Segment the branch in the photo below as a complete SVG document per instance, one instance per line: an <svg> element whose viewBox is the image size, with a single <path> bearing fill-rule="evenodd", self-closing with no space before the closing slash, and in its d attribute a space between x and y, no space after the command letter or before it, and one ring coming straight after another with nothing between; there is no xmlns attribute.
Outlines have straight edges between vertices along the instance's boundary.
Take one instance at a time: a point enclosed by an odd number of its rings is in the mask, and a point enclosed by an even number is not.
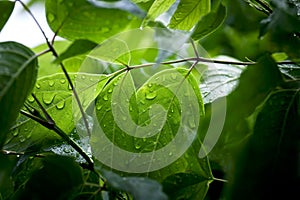
<svg viewBox="0 0 300 200"><path fill-rule="evenodd" d="M74 95L76 101L79 107L84 123L85 127L86 127L88 135L90 136L91 135L87 120L83 107L82 108L81 103L79 97L68 73L63 63L60 63L61 68L66 78L69 83ZM58 55L52 44L54 42L50 43L45 33L37 20L30 10L21 0L16 0L19 2L20 2L23 7L29 14L33 19L38 27L42 33L44 37L49 48L49 51L51 51L54 57L58 58ZM55 35L53 39L55 38L56 34Z"/></svg>
<svg viewBox="0 0 300 200"><path fill-rule="evenodd" d="M22 114L28 117L37 122L43 126L50 130L52 130L58 134L61 137L71 146L86 160L89 166L89 170L90 169L93 171L94 162L93 161L81 147L61 129L56 125L54 121L40 102L33 93L32 95L33 97L37 103L45 117L45 118L33 115L32 113L27 112L23 110L21 110L21 114Z"/></svg>

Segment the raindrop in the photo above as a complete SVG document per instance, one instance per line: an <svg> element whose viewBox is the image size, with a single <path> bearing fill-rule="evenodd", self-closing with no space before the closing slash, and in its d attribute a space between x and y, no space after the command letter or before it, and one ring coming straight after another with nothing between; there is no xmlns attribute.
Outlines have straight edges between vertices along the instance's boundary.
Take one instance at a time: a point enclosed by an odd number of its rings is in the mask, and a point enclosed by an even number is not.
<svg viewBox="0 0 300 200"><path fill-rule="evenodd" d="M24 136L20 136L19 139L20 142L22 143L26 140Z"/></svg>
<svg viewBox="0 0 300 200"><path fill-rule="evenodd" d="M102 104L98 104L96 107L97 110L102 110L100 109L104 106Z"/></svg>
<svg viewBox="0 0 300 200"><path fill-rule="evenodd" d="M131 113L133 109L131 105L129 106L129 110Z"/></svg>
<svg viewBox="0 0 300 200"><path fill-rule="evenodd" d="M177 78L177 74L173 73L171 75L172 79L176 80L175 79Z"/></svg>
<svg viewBox="0 0 300 200"><path fill-rule="evenodd" d="M35 101L33 97L31 95L29 96L28 96L27 100L31 103L33 103Z"/></svg>
<svg viewBox="0 0 300 200"><path fill-rule="evenodd" d="M55 19L55 15L53 13L49 13L48 12L47 17L50 23L52 23Z"/></svg>
<svg viewBox="0 0 300 200"><path fill-rule="evenodd" d="M72 90L71 84L69 82L68 87L69 88L67 89Z"/></svg>
<svg viewBox="0 0 300 200"><path fill-rule="evenodd" d="M108 99L108 97L106 93L103 97L103 100L107 101Z"/></svg>
<svg viewBox="0 0 300 200"><path fill-rule="evenodd" d="M168 155L171 156L174 154L171 152L170 151Z"/></svg>
<svg viewBox="0 0 300 200"><path fill-rule="evenodd" d="M149 83L148 86L150 88L153 86L152 83Z"/></svg>
<svg viewBox="0 0 300 200"><path fill-rule="evenodd" d="M54 99L55 95L54 93L48 93L50 94L45 93L43 96L43 102L48 105L52 103Z"/></svg>
<svg viewBox="0 0 300 200"><path fill-rule="evenodd" d="M14 137L18 136L19 132L19 129L15 129L13 132L13 136L16 136Z"/></svg>
<svg viewBox="0 0 300 200"><path fill-rule="evenodd" d="M146 98L147 100L151 100L155 99L157 95L155 91L151 92L146 93Z"/></svg>
<svg viewBox="0 0 300 200"><path fill-rule="evenodd" d="M112 89L111 87L108 91L108 93L112 93Z"/></svg>
<svg viewBox="0 0 300 200"><path fill-rule="evenodd" d="M26 137L28 140L31 136L31 131L30 133L26 135Z"/></svg>
<svg viewBox="0 0 300 200"><path fill-rule="evenodd" d="M137 143L136 145L135 143L135 147L137 150L141 148L141 144Z"/></svg>
<svg viewBox="0 0 300 200"><path fill-rule="evenodd" d="M53 80L49 80L49 82L48 82L50 87L54 86L55 82Z"/></svg>
<svg viewBox="0 0 300 200"><path fill-rule="evenodd" d="M82 75L81 78L84 79L86 78L85 75Z"/></svg>
<svg viewBox="0 0 300 200"><path fill-rule="evenodd" d="M65 101L61 101L56 104L56 108L59 110L63 109L65 105Z"/></svg>
<svg viewBox="0 0 300 200"><path fill-rule="evenodd" d="M63 84L67 81L65 79L61 79L60 82L62 84Z"/></svg>
<svg viewBox="0 0 300 200"><path fill-rule="evenodd" d="M41 89L39 88L41 87L39 83L37 83L36 86L37 89Z"/></svg>

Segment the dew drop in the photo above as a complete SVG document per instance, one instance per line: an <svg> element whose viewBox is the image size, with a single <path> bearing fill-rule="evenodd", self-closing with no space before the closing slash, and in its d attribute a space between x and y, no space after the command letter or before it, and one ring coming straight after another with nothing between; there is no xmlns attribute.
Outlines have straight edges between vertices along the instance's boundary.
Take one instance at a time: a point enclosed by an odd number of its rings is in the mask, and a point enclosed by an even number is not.
<svg viewBox="0 0 300 200"><path fill-rule="evenodd" d="M171 156L174 154L171 152L170 151L168 155Z"/></svg>
<svg viewBox="0 0 300 200"><path fill-rule="evenodd" d="M132 112L133 110L132 106L130 104L129 109L129 111Z"/></svg>
<svg viewBox="0 0 300 200"><path fill-rule="evenodd" d="M112 93L112 89L111 87L108 91L108 93Z"/></svg>
<svg viewBox="0 0 300 200"><path fill-rule="evenodd" d="M15 129L13 132L13 136L16 136L14 137L18 136L19 132L19 129Z"/></svg>
<svg viewBox="0 0 300 200"><path fill-rule="evenodd" d="M43 96L43 102L48 105L52 103L54 99L55 95L56 94L51 93L47 94L46 92Z"/></svg>
<svg viewBox="0 0 300 200"><path fill-rule="evenodd" d="M157 95L155 91L151 92L146 93L146 98L147 100L151 100L155 99Z"/></svg>
<svg viewBox="0 0 300 200"><path fill-rule="evenodd" d="M191 128L195 128L196 126L195 122L193 118L192 117L189 121L189 125Z"/></svg>
<svg viewBox="0 0 300 200"><path fill-rule="evenodd" d="M24 136L20 136L19 139L20 142L22 143L26 140Z"/></svg>
<svg viewBox="0 0 300 200"><path fill-rule="evenodd" d="M47 17L50 23L52 23L55 19L55 15L53 13L49 13L48 12Z"/></svg>
<svg viewBox="0 0 300 200"><path fill-rule="evenodd" d="M177 74L173 73L172 72L171 76L173 80L176 80L177 76Z"/></svg>
<svg viewBox="0 0 300 200"><path fill-rule="evenodd" d="M54 86L55 82L53 80L49 80L49 82L48 82L50 87Z"/></svg>
<svg viewBox="0 0 300 200"><path fill-rule="evenodd" d="M137 150L141 148L141 146L138 142L136 145L135 143L135 147Z"/></svg>
<svg viewBox="0 0 300 200"><path fill-rule="evenodd" d="M103 97L103 100L107 101L108 99L108 97L106 93Z"/></svg>
<svg viewBox="0 0 300 200"><path fill-rule="evenodd" d="M40 87L40 84L37 83L36 86L37 89L40 89L41 85Z"/></svg>
<svg viewBox="0 0 300 200"><path fill-rule="evenodd" d="M84 80L86 78L85 75L83 75L80 77Z"/></svg>
<svg viewBox="0 0 300 200"><path fill-rule="evenodd" d="M65 101L61 101L56 104L56 108L59 110L63 109L65 105Z"/></svg>
<svg viewBox="0 0 300 200"><path fill-rule="evenodd" d="M102 104L98 104L96 107L97 110L102 110L100 109L104 106Z"/></svg>
<svg viewBox="0 0 300 200"><path fill-rule="evenodd" d="M28 140L31 136L31 131L30 133L26 135L26 137Z"/></svg>
<svg viewBox="0 0 300 200"><path fill-rule="evenodd" d="M31 95L26 99L31 103L33 103L35 101L33 97Z"/></svg>
<svg viewBox="0 0 300 200"><path fill-rule="evenodd" d="M67 81L65 79L61 79L60 82L62 84L63 84Z"/></svg>
<svg viewBox="0 0 300 200"><path fill-rule="evenodd" d="M71 84L68 84L68 89L71 90L72 90Z"/></svg>
<svg viewBox="0 0 300 200"><path fill-rule="evenodd" d="M150 88L153 86L152 83L149 83L148 86Z"/></svg>

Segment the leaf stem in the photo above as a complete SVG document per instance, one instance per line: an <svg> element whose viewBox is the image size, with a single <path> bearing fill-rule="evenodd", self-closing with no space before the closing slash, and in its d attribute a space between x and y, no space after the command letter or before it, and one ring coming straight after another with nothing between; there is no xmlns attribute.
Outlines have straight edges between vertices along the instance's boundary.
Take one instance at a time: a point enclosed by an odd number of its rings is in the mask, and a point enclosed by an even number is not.
<svg viewBox="0 0 300 200"><path fill-rule="evenodd" d="M213 180L221 182L228 183L228 180L217 178L213 177Z"/></svg>

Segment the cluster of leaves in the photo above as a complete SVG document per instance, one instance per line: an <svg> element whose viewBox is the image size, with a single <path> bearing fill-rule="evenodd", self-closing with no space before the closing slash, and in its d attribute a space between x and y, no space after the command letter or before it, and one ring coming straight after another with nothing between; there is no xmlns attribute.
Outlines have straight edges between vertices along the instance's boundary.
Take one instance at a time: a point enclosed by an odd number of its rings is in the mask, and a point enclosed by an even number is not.
<svg viewBox="0 0 300 200"><path fill-rule="evenodd" d="M15 42L1 42L0 48L0 199L203 199L265 199L273 196L285 198L296 196L300 182L299 161L300 144L299 73L300 68L298 64L300 44L300 3L295 0L227 0L134 0L90 1L46 0L37 1L45 6L47 21L55 35L50 42L45 35L45 44L32 49ZM182 102L190 102L185 106L192 108L187 124L182 130L191 135L195 132L195 137L186 152L169 165L152 171L137 173L112 169L104 164L102 158L107 158L121 169L134 165L137 170L147 165L163 162L172 156L173 150L160 159L149 159L146 164L133 157L128 163L122 161L104 142L100 129L104 132L105 137L121 148L138 155L161 149L175 137L182 124L181 115L185 107ZM35 19L28 6L21 1L0 0L0 32L5 25L16 5L20 5ZM128 113L133 122L146 129L148 125L160 126L158 137L137 138L125 135L133 129L126 117ZM172 87L182 91L185 101L178 98L170 91ZM129 99L114 102L113 90ZM120 127L121 122L114 118L115 113L127 123L128 127ZM178 50L184 48L184 53L165 51L172 48ZM161 78L167 83L163 87L156 83ZM212 151L202 156L200 148ZM218 142L210 149L209 145L219 137ZM219 122L213 125L218 128L212 130L210 121ZM184 77L190 87L185 86L180 76ZM65 41L55 41L56 36L63 37ZM97 120L101 128L97 129L93 120ZM201 56L203 55L217 57L213 60ZM141 33L129 31L138 27ZM202 45L208 54L201 48L196 45ZM127 112L121 109L128 106ZM100 48L93 50L100 43ZM94 116L88 115L93 110ZM164 118L166 123L160 125ZM167 113L161 112L162 107ZM195 99L191 98L193 92Z"/></svg>

